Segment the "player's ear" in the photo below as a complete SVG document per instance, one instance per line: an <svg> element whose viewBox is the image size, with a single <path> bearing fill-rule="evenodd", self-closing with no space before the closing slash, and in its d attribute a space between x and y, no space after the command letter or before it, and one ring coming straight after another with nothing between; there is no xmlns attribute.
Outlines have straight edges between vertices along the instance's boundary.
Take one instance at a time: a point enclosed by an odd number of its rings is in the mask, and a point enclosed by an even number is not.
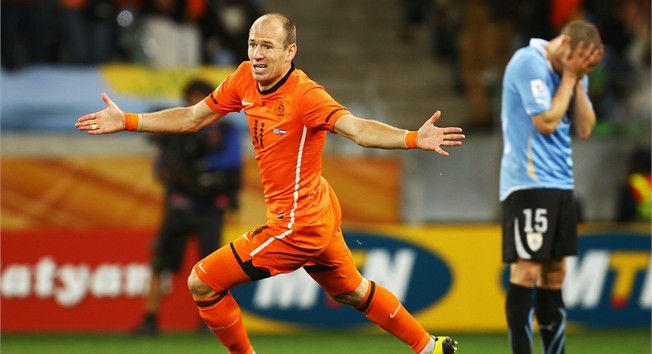
<svg viewBox="0 0 652 354"><path fill-rule="evenodd" d="M561 35L560 36L560 45L563 46L570 46L571 39L570 41L570 36L563 34Z"/></svg>
<svg viewBox="0 0 652 354"><path fill-rule="evenodd" d="M564 35L562 34L555 38L554 43L555 41L555 50L558 54L559 55L563 57L569 54L571 50L570 45L571 47L571 43L570 38L568 35Z"/></svg>
<svg viewBox="0 0 652 354"><path fill-rule="evenodd" d="M287 50L287 55L286 60L291 61L293 60L295 56L297 51L297 47L296 43L294 43L290 45Z"/></svg>

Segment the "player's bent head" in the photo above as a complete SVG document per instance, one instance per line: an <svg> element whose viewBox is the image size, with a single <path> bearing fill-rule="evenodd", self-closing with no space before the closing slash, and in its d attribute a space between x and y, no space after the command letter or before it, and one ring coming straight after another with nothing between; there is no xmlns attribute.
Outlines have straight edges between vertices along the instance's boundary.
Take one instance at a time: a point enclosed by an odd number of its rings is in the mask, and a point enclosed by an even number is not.
<svg viewBox="0 0 652 354"><path fill-rule="evenodd" d="M598 29L591 23L584 20L575 20L566 24L562 29L561 34L568 36L570 40L570 47L573 51L581 41L587 46L593 44L595 48L599 48L602 44L601 38Z"/></svg>

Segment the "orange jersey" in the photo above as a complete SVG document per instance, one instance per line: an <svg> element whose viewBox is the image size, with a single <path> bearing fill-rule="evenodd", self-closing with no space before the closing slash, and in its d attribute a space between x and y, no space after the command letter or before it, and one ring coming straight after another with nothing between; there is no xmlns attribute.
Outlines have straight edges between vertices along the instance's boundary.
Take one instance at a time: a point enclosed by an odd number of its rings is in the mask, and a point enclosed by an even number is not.
<svg viewBox="0 0 652 354"><path fill-rule="evenodd" d="M237 112L243 109L248 119L248 124L262 181L267 209L268 220L273 221L287 222L290 229L294 223L307 223L324 212L332 201L328 191L328 185L321 176L322 166L322 153L328 131L332 131L335 123L341 116L350 113L329 95L322 86L313 81L302 71L293 66L289 73L272 89L262 92L258 90L257 82L253 79L250 62L243 62L234 73L228 76L212 94L206 97L205 101L212 110L221 113Z"/></svg>

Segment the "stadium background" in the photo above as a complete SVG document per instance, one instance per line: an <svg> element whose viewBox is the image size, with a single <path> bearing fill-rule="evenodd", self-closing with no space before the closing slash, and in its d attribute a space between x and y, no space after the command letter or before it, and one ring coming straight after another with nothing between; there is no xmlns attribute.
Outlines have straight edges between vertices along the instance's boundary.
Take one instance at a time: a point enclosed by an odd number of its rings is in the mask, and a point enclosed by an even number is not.
<svg viewBox="0 0 652 354"><path fill-rule="evenodd" d="M177 103L180 88L187 79L198 74L218 83L231 67L195 67L160 69L130 64L107 64L89 67L34 66L15 71L2 70L2 213L1 324L3 343L18 343L22 335L37 333L123 333L136 323L142 307L143 269L160 214L161 189L151 175L152 148L141 135L129 133L90 138L74 131L71 126L78 115L102 108L98 93L105 91L127 111L144 111L154 106ZM498 166L502 141L498 133L470 133L464 146L445 159L425 153L363 150L336 136L330 135L323 171L338 193L343 207L347 237L365 274L386 284L401 296L429 330L476 334L503 333L504 268L499 261L499 204L497 200ZM443 110L445 125L464 124L467 104L447 86L452 76L446 65L431 60L423 31L409 46L393 42L398 21L396 4L391 0L343 3L321 0L307 8L299 1L261 1L266 9L287 12L298 23L300 51L296 62L354 112L415 130L434 108ZM587 142L575 142L576 177L585 221L581 226L583 254L574 264L570 316L573 331L590 334L608 330L624 330L643 334L632 353L649 352L650 311L652 300L652 278L650 262L650 224L613 224L617 187L624 182L628 153L637 145L649 146L649 120L642 131L597 135ZM237 290L251 332L273 336L310 330L328 337L331 330L351 329L375 332L355 313L336 307L299 276ZM236 237L265 218L256 168L243 124L243 144L248 150L241 209L228 220L227 239ZM163 315L163 329L171 334L196 329L197 317L184 285L185 274L171 278L169 303ZM14 344L9 352L26 353L30 350ZM196 251L191 249L186 259L191 260ZM649 80L641 90L649 92Z"/></svg>

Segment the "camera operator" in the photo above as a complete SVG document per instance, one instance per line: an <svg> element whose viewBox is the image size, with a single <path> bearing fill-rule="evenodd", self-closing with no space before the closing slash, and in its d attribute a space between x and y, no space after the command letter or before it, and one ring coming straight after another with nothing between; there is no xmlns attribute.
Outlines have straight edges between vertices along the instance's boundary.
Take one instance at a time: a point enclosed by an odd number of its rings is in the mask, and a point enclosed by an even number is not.
<svg viewBox="0 0 652 354"><path fill-rule="evenodd" d="M228 210L237 208L241 176L241 150L238 133L235 127L224 121L220 121L194 134L169 134L151 135L151 141L157 146L158 152L154 168L157 179L163 184L165 191L165 208L164 215L158 236L155 240L151 262L151 277L146 300L144 317L138 327L132 333L136 335L155 335L159 333L158 316L163 297L162 274L166 272L174 273L179 270L188 239L192 235L196 236L199 244L200 258L204 258L220 246L225 216ZM189 106L203 99L213 91L213 87L204 81L194 80L187 84L184 90L184 99Z"/></svg>

